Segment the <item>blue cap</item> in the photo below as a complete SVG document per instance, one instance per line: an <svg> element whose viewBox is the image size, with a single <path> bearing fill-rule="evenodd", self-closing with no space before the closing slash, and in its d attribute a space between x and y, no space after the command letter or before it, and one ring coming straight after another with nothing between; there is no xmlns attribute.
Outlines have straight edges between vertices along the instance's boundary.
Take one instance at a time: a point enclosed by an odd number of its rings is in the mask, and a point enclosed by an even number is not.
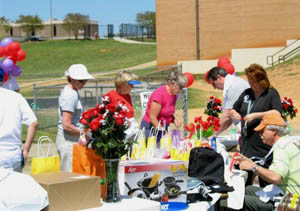
<svg viewBox="0 0 300 211"><path fill-rule="evenodd" d="M128 81L128 84L133 85L137 85L141 84L141 82L137 80L132 80Z"/></svg>

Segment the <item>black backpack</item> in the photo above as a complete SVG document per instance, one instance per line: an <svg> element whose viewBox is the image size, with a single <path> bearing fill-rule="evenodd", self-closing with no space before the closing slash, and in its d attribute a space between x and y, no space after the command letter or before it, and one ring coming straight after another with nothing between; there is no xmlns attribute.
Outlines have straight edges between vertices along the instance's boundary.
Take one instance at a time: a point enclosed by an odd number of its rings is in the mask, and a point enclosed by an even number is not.
<svg viewBox="0 0 300 211"><path fill-rule="evenodd" d="M224 161L222 155L209 148L205 147L206 148L200 147L196 147L191 150L190 155L188 169L188 176L191 177L195 177L203 181L206 185L217 184L223 184L224 182Z"/></svg>

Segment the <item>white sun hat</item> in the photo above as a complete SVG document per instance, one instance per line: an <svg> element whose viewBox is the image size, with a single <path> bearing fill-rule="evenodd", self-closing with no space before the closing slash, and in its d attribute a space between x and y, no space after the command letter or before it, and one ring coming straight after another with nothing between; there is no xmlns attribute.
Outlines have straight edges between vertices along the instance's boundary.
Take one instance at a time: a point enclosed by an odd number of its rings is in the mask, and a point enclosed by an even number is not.
<svg viewBox="0 0 300 211"><path fill-rule="evenodd" d="M72 64L66 72L65 70L65 76L68 76L73 79L78 80L87 80L94 79L94 77L88 73L86 66L82 64Z"/></svg>

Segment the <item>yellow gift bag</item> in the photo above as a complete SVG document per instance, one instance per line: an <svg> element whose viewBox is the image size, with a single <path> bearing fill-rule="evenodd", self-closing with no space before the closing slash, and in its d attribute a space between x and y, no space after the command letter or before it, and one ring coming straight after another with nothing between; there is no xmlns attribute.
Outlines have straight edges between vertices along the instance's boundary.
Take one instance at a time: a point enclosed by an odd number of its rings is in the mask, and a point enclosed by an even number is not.
<svg viewBox="0 0 300 211"><path fill-rule="evenodd" d="M38 141L38 153L37 157L33 157L32 159L31 168L31 175L43 173L50 172L60 171L60 161L59 157L56 152L56 149L55 152L51 155L50 156L50 151L51 147L53 144L53 142L49 137L45 136L41 136ZM45 140L46 141L48 142L48 146L47 153L45 153L42 149L42 144Z"/></svg>

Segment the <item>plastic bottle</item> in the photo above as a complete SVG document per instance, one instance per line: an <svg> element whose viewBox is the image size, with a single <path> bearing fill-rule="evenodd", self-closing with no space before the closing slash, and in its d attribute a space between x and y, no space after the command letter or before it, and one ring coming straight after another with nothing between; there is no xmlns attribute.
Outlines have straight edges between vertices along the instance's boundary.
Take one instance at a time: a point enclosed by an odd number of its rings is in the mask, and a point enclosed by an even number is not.
<svg viewBox="0 0 300 211"><path fill-rule="evenodd" d="M217 137L212 137L210 141L211 143L210 144L211 148L215 151L217 151L216 138Z"/></svg>
<svg viewBox="0 0 300 211"><path fill-rule="evenodd" d="M237 130L235 126L233 124L231 131L231 140L237 140Z"/></svg>

